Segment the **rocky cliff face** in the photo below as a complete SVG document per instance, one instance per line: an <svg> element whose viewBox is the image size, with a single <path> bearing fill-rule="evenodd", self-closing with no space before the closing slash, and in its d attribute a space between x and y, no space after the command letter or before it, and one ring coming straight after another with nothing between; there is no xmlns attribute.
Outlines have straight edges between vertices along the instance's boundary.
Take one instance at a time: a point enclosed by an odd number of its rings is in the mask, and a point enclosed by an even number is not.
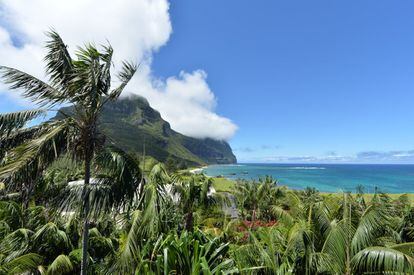
<svg viewBox="0 0 414 275"><path fill-rule="evenodd" d="M161 117L158 111L154 110L143 97L134 96L130 98L123 98L107 104L104 108L100 123L101 130L118 146L130 152L142 154L144 142L145 144L146 155L151 156L160 161L166 161L169 157L190 165L221 164L227 164L236 163L236 158L233 153L231 148L227 142L210 139L199 139L188 137L172 130L168 122L164 121Z"/></svg>

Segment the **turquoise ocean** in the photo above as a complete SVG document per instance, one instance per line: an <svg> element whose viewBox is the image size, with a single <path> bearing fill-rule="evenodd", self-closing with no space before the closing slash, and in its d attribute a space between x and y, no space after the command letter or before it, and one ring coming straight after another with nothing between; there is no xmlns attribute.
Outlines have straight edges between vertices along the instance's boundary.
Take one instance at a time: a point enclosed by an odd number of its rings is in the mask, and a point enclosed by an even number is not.
<svg viewBox="0 0 414 275"><path fill-rule="evenodd" d="M209 176L221 176L234 180L238 179L255 180L268 175L278 180L279 184L287 186L294 189L302 189L308 187L313 187L323 192L349 191L354 192L357 185L363 185L365 193L373 193L377 187L381 192L396 193L414 193L414 165L356 164L237 164L233 165L212 165L203 169L205 174Z"/></svg>

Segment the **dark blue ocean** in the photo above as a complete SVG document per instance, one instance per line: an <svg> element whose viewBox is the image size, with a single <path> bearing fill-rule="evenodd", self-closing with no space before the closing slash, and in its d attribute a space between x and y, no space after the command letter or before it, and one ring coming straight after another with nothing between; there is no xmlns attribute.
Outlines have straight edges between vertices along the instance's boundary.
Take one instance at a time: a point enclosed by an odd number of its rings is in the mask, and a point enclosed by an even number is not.
<svg viewBox="0 0 414 275"><path fill-rule="evenodd" d="M373 193L376 187L382 192L395 193L414 193L414 165L396 165L350 164L238 164L236 165L212 165L204 169L205 174L211 176L222 176L231 179L257 179L266 175L269 175L278 180L281 185L285 185L295 189L302 189L306 187L314 187L323 192L349 191L354 192L357 185L363 185L366 193Z"/></svg>

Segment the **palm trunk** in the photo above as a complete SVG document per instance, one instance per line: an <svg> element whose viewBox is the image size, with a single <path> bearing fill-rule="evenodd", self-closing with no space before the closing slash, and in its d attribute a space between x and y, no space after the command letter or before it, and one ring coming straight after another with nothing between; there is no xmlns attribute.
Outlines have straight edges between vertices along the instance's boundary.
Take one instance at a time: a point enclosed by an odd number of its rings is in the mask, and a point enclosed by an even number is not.
<svg viewBox="0 0 414 275"><path fill-rule="evenodd" d="M347 232L347 238L346 251L345 270L346 268L345 273L346 275L350 275L351 273L351 267L350 246L351 242L349 234ZM348 211L348 195L346 194L344 194L344 218L347 224L348 228L348 232L351 225L351 205L350 203L349 210L349 214Z"/></svg>
<svg viewBox="0 0 414 275"><path fill-rule="evenodd" d="M28 183L23 185L23 188L21 193L22 195L22 202L23 210L25 210L29 208L30 202L31 197L34 190L35 184L34 180L29 180L29 182ZM36 174L35 178L36 180L39 176L40 175Z"/></svg>
<svg viewBox="0 0 414 275"><path fill-rule="evenodd" d="M251 230L254 226L254 225L256 218L256 208L255 206L252 213L251 224L250 228Z"/></svg>
<svg viewBox="0 0 414 275"><path fill-rule="evenodd" d="M82 245L82 254L81 271L81 275L87 275L88 257L88 245L89 221L88 217L89 213L89 193L88 186L90 182L90 178L91 162L92 154L86 154L85 161L85 165L84 169L85 171L84 184L82 193L83 205L83 217L84 221L83 222Z"/></svg>
<svg viewBox="0 0 414 275"><path fill-rule="evenodd" d="M186 216L185 229L190 232L193 231L193 212L191 211L189 211Z"/></svg>
<svg viewBox="0 0 414 275"><path fill-rule="evenodd" d="M30 183L26 183L22 185L24 186L23 187L21 192L22 196L22 209L25 210L29 207L29 196L30 190L29 192L30 187Z"/></svg>

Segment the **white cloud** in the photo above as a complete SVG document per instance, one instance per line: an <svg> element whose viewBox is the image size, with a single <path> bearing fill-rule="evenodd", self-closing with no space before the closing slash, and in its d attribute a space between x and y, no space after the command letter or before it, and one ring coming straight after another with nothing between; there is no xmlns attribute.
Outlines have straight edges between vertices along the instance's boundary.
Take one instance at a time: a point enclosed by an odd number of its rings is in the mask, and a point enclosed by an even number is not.
<svg viewBox="0 0 414 275"><path fill-rule="evenodd" d="M46 0L2 0L0 4L0 22L4 24L0 29L0 61L2 65L12 66L26 71L40 78L44 78L43 66L44 44L45 39L44 32L52 27L58 31L68 45L72 53L78 45L82 45L87 42L104 43L109 40L115 51L114 58L116 64L122 59L134 60L142 65L126 92L130 94L137 93L148 98L151 105L159 110L164 119L170 122L172 128L184 134L201 138L208 137L218 139L228 139L232 137L238 127L228 119L215 113L215 109L217 101L206 81L207 74L201 70L190 72L182 72L177 76L173 76L164 81L154 76L151 71L152 54L162 46L166 44L172 32L172 28L169 13L169 4L167 0L74 0L68 1ZM16 46L14 42L17 37L22 45Z"/></svg>
<svg viewBox="0 0 414 275"><path fill-rule="evenodd" d="M158 87L158 92L148 92L144 94L153 104L156 109L162 110L162 116L169 121L174 129L184 134L191 136L200 138L207 137L213 137L217 139L228 139L233 135L237 128L229 119L220 116L210 111L215 109L216 103L216 99L206 82L207 74L203 71L195 71L192 73L181 72L179 77L172 77L168 78L162 87Z"/></svg>

